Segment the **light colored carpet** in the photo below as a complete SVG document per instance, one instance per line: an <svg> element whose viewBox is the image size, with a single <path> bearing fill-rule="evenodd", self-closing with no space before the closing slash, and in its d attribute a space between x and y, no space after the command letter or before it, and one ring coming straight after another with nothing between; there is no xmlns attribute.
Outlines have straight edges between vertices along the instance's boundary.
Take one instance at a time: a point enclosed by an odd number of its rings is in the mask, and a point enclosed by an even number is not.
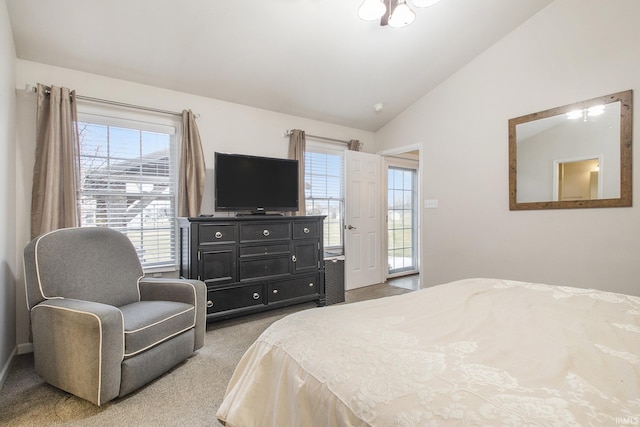
<svg viewBox="0 0 640 427"><path fill-rule="evenodd" d="M316 308L314 302L209 324L204 347L193 356L153 382L133 393L99 407L46 384L35 373L32 354L19 355L13 360L4 386L0 392L0 425L7 426L174 426L221 426L214 416L222 400L228 382L240 358L255 339L273 322L296 311ZM346 303L404 293L411 291L405 288L381 284L346 292Z"/></svg>

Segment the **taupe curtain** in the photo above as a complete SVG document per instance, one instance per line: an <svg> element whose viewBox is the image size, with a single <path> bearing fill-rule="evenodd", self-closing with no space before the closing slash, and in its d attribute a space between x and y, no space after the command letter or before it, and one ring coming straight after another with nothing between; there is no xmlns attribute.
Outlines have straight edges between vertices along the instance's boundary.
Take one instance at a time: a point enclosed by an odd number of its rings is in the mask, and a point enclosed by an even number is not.
<svg viewBox="0 0 640 427"><path fill-rule="evenodd" d="M297 215L302 216L306 214L306 210L304 180L305 163L304 158L306 147L306 138L305 131L297 129L293 129L290 134L289 147L289 158L292 159L298 160L298 173L299 177L298 194L298 208Z"/></svg>
<svg viewBox="0 0 640 427"><path fill-rule="evenodd" d="M182 115L182 137L179 173L178 204L178 216L191 217L199 216L204 191L206 168L199 132L196 123L194 113L190 110L183 110Z"/></svg>
<svg viewBox="0 0 640 427"><path fill-rule="evenodd" d="M358 140L353 139L348 142L348 149L352 151L360 151L362 147L362 145L359 140Z"/></svg>
<svg viewBox="0 0 640 427"><path fill-rule="evenodd" d="M75 91L71 91L67 88L54 86L48 87L38 83L37 91L36 144L33 178L31 210L31 238L44 233L61 228L79 226L77 195L77 176L79 172L77 151L78 145L77 112L75 98Z"/></svg>

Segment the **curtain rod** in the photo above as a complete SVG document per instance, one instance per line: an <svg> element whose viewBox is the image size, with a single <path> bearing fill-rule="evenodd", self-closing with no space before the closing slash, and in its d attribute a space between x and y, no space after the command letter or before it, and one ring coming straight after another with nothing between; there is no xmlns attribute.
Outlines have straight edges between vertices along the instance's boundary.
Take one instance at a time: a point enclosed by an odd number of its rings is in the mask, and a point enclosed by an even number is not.
<svg viewBox="0 0 640 427"><path fill-rule="evenodd" d="M80 95L76 95L76 99L81 100L111 105L153 112L170 115L182 116L182 112L177 112L149 107L114 101L91 97ZM200 117L196 114L196 118Z"/></svg>
<svg viewBox="0 0 640 427"><path fill-rule="evenodd" d="M149 107L115 101L108 100L97 98L80 95L76 94L75 98L79 100L94 102L111 105L148 111L153 112L170 115L182 116L182 112L177 112ZM26 91L31 93L35 93L38 87L27 84L26 87ZM200 118L200 114L194 114L195 118Z"/></svg>
<svg viewBox="0 0 640 427"><path fill-rule="evenodd" d="M322 140L332 142L344 144L348 145L349 141L342 140L331 138L321 136L313 135L305 133L306 136L310 138ZM286 130L284 136L288 138L291 134L291 130ZM364 145L364 142L360 144Z"/></svg>

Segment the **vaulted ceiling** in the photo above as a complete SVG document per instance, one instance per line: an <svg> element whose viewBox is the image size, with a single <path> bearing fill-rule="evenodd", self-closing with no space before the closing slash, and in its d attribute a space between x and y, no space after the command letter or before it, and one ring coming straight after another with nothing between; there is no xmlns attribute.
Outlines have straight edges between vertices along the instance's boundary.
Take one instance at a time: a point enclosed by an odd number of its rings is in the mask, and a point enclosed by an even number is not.
<svg viewBox="0 0 640 427"><path fill-rule="evenodd" d="M432 7L416 10L417 19L410 27L397 29L358 19L357 12L360 0L7 0L18 58L156 86L365 130L375 131L482 52L551 2L553 0L444 0ZM373 111L376 103L384 103L383 111Z"/></svg>

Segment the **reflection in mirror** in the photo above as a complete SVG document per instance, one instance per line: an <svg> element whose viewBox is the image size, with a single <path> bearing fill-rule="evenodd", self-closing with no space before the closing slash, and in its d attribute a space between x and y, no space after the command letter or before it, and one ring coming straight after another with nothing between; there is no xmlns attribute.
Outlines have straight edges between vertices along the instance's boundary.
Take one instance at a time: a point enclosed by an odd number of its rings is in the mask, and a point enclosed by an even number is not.
<svg viewBox="0 0 640 427"><path fill-rule="evenodd" d="M631 153L632 91L629 90L509 120L510 206L510 210L631 206Z"/></svg>
<svg viewBox="0 0 640 427"><path fill-rule="evenodd" d="M600 179L600 158L562 162L556 162L557 173L554 178L554 187L553 200L557 201L570 200L589 200L602 199L602 187Z"/></svg>
<svg viewBox="0 0 640 427"><path fill-rule="evenodd" d="M600 158L560 162L556 162L556 169L557 173L554 177L554 193L553 201L582 200L593 200L601 198L602 193L600 177L602 176L599 172Z"/></svg>

